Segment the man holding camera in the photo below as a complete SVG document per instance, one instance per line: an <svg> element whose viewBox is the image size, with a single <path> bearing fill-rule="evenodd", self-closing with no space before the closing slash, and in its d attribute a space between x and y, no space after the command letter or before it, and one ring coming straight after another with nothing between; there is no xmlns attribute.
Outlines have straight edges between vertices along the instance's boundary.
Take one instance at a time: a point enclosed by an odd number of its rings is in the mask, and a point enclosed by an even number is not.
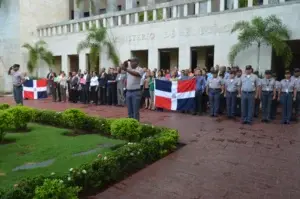
<svg viewBox="0 0 300 199"><path fill-rule="evenodd" d="M141 90L140 85L141 79L143 75L143 69L139 66L139 62L138 58L131 58L123 63L123 65L122 69L127 72L127 76L126 95L126 102L128 110L128 116L129 118L133 118L139 121L140 118L139 113L141 97Z"/></svg>
<svg viewBox="0 0 300 199"><path fill-rule="evenodd" d="M12 76L13 90L14 99L17 105L18 104L23 105L23 87L22 85L24 81L24 78L20 71L19 70L20 66L21 65L15 64L9 68L8 75L10 75Z"/></svg>

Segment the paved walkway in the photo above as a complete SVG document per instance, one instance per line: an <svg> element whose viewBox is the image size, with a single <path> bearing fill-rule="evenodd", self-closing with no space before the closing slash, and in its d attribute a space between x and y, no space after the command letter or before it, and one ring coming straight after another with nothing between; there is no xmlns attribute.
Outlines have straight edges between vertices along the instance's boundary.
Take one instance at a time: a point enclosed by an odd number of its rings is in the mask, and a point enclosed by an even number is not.
<svg viewBox="0 0 300 199"><path fill-rule="evenodd" d="M300 143L299 124L284 126L277 121L273 124L262 124L258 122L251 126L241 124L233 121L213 119L205 116L200 117L176 113L141 111L141 122L149 122L155 125L165 126L178 129L180 133L180 141L187 144L183 148L135 174L94 197L96 199L104 198L109 199L215 199L221 198L226 199L279 199L300 198ZM52 109L60 111L72 107L80 108L92 115L100 115L104 117L126 117L126 109L114 107L73 104L53 103L49 100L42 101L26 101L24 105L46 109ZM0 98L0 102L10 102L11 98Z"/></svg>

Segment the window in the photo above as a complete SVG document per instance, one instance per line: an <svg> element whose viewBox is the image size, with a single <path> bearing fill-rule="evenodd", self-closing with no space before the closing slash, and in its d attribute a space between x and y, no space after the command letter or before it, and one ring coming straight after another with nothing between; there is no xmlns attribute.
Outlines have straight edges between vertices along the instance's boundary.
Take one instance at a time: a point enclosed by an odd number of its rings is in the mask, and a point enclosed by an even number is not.
<svg viewBox="0 0 300 199"><path fill-rule="evenodd" d="M102 8L104 9L99 9L99 14L105 14L106 12L106 8Z"/></svg>
<svg viewBox="0 0 300 199"><path fill-rule="evenodd" d="M122 10L122 5L118 5L117 7L119 12L120 11Z"/></svg>

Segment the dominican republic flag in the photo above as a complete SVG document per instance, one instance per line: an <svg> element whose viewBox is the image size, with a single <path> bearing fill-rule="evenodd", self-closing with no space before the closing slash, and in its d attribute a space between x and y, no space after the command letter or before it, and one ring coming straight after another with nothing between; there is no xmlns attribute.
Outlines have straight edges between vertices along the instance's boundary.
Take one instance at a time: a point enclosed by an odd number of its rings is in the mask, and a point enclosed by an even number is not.
<svg viewBox="0 0 300 199"><path fill-rule="evenodd" d="M26 80L23 85L23 98L26 99L38 99L47 98L47 79L42 79L38 80Z"/></svg>
<svg viewBox="0 0 300 199"><path fill-rule="evenodd" d="M194 110L195 105L195 101L194 96L195 98L196 83L196 79L184 80L172 81L160 80L156 79L155 82L155 106L160 108L164 108L164 109L181 111Z"/></svg>

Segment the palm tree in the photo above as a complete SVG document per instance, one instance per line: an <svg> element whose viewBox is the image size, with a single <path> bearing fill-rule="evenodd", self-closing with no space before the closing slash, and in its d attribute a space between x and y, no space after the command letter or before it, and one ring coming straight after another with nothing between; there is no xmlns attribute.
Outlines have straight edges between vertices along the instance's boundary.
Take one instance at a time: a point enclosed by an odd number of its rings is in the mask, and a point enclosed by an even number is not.
<svg viewBox="0 0 300 199"><path fill-rule="evenodd" d="M94 15L96 13L95 4L94 0L88 0L89 2L89 6L91 11L90 15ZM81 4L85 2L85 0L76 0L76 6L79 8Z"/></svg>
<svg viewBox="0 0 300 199"><path fill-rule="evenodd" d="M0 9L1 7L1 6L4 1L5 0L0 0Z"/></svg>
<svg viewBox="0 0 300 199"><path fill-rule="evenodd" d="M264 19L261 17L254 17L251 22L245 21L240 21L235 23L231 31L231 33L239 31L238 38L238 43L232 46L231 50L229 54L229 63L233 64L237 54L253 45L257 45L257 69L259 72L260 62L260 49L262 44L269 45L274 49L277 56L281 56L284 58L285 66L286 68L290 65L292 58L292 52L286 41L290 39L290 34L288 28L282 23L281 19L277 18L274 14Z"/></svg>
<svg viewBox="0 0 300 199"><path fill-rule="evenodd" d="M27 63L27 68L30 73L32 73L38 66L38 62L41 60L45 61L49 67L52 67L54 64L54 60L53 53L47 50L46 45L48 44L44 41L40 40L41 41L36 42L33 46L27 43L25 43L22 47L28 49L29 59ZM36 75L38 75L37 72L39 71L36 71Z"/></svg>
<svg viewBox="0 0 300 199"><path fill-rule="evenodd" d="M107 33L107 29L103 27L97 29L95 25L88 30L88 32L87 36L85 40L80 42L77 47L77 53L81 53L79 52L85 49L90 49L89 60L93 71L97 71L98 66L99 62L99 57L103 47L106 47L108 51L108 56L115 66L119 66L120 60L116 52L116 50L112 42L111 42Z"/></svg>

